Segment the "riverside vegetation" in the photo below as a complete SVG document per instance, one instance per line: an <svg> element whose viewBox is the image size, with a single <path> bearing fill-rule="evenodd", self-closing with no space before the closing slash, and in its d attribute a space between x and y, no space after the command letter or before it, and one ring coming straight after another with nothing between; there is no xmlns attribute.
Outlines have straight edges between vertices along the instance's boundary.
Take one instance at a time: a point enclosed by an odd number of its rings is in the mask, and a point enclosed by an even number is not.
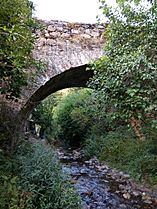
<svg viewBox="0 0 157 209"><path fill-rule="evenodd" d="M101 1L101 8L109 23L108 27L104 35L106 40L104 57L99 59L88 67L94 71L94 76L89 82L88 87L94 90L88 90L74 91L64 98L54 107L52 112L53 116L53 124L58 128L55 128L54 138L64 139L66 143L76 147L80 143L85 150L88 156L96 155L99 159L108 161L111 165L128 172L138 180L153 184L157 184L157 143L156 139L157 129L157 117L156 113L157 105L157 59L156 55L157 51L157 8L156 1L146 1L147 7L139 1L117 1L118 5L117 8L108 7L105 1Z"/></svg>
<svg viewBox="0 0 157 209"><path fill-rule="evenodd" d="M18 128L19 122L15 112L11 110L12 104L12 101L17 102L20 97L21 90L27 85L28 78L33 80L32 68L35 73L40 73L44 66L40 61L36 61L32 56L32 51L34 46L35 38L33 34L34 31L41 26L32 16L33 10L33 3L28 0L1 0L0 3L0 78L1 76L0 87L1 98L5 98L6 103L4 102L0 103L0 108L1 112L0 117L0 196L0 209L25 209L62 208L79 208L79 199L71 186L67 181L61 170L61 166L56 158L55 153L49 148L40 144L36 144L26 143L23 137L23 135ZM11 107L7 107L9 103Z"/></svg>
<svg viewBox="0 0 157 209"><path fill-rule="evenodd" d="M138 181L153 185L157 185L157 117L156 113L157 107L157 33L157 6L156 1L146 1L149 5L146 7L141 4L141 1L132 1L118 0L117 9L107 6L105 1L101 1L101 8L109 23L107 30L104 35L106 41L104 57L98 60L88 67L94 71L94 77L89 81L88 85L89 89L73 89L66 95L59 93L50 96L45 100L33 111L32 116L33 121L42 127L49 143L54 144L62 142L64 146L81 147L88 157L96 156L101 160L106 161L114 167L127 172ZM0 152L0 163L1 167L0 172L0 207L6 209L39 208L80 208L80 201L74 190L63 174L59 163L52 149L45 146L39 143L32 144L18 138L17 142L13 148L11 155L8 151L10 135L8 133L2 117L1 122L3 131L0 140L1 147ZM33 6L29 1L13 0L11 6L10 1L2 1L0 4L0 35L2 46L0 50L0 63L2 82L1 93L6 95L7 99L18 99L20 94L21 89L27 82L27 76L30 74L26 72L27 67L42 67L41 63L36 63L31 56L34 41L32 33L37 26L32 17L32 12Z"/></svg>
<svg viewBox="0 0 157 209"><path fill-rule="evenodd" d="M132 176L138 181L147 183L153 185L157 184L157 170L156 166L157 162L157 154L156 131L150 124L146 125L143 129L147 140L143 141L139 141L134 131L126 122L118 118L111 118L112 113L110 107L105 106L100 97L96 97L95 92L89 89L72 89L69 94L62 97L59 96L59 102L53 104L54 97L48 97L38 108L38 112L42 115L37 117L41 119L39 124L46 123L50 119L45 117L45 110L43 106L50 104L49 109L49 114L51 114L51 130L47 125L47 129L45 130L46 136L45 136L50 144L62 143L63 146L76 148L81 146L84 150L87 157L91 157L95 156L104 161L104 160L114 167L129 173ZM35 123L37 119L35 118L37 110L33 114ZM56 101L59 94L58 92L56 95ZM52 103L49 103L51 99Z"/></svg>

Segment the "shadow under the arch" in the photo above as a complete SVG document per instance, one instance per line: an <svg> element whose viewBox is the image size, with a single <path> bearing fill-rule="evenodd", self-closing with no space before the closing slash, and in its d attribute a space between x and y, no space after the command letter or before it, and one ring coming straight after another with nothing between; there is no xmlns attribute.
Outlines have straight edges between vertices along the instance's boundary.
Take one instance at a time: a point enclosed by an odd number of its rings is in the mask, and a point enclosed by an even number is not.
<svg viewBox="0 0 157 209"><path fill-rule="evenodd" d="M88 80L93 76L93 71L91 70L86 70L86 69L88 65L87 64L80 66L71 68L53 77L43 85L36 91L34 93L28 100L23 107L22 107L20 112L19 115L22 120L26 120L29 116L33 109L43 100L48 96L57 91L60 90L67 88L76 87L86 87L87 85Z"/></svg>

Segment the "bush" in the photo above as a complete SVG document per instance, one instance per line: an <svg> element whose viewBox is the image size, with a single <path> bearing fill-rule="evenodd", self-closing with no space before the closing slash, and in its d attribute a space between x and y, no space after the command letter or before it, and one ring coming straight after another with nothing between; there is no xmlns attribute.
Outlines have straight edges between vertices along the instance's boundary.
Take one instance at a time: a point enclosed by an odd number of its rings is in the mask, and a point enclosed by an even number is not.
<svg viewBox="0 0 157 209"><path fill-rule="evenodd" d="M87 114L85 114L83 107L82 109L85 100L89 97L90 93L90 91L86 89L82 89L82 90L73 91L68 95L64 97L63 98L58 105L55 110L55 115L54 117L59 127L59 131L58 138L65 142L66 145L70 145L74 147L76 147L80 145L80 144L83 140L87 132L87 128L89 128L90 120Z"/></svg>
<svg viewBox="0 0 157 209"><path fill-rule="evenodd" d="M121 169L129 173L138 180L143 180L148 182L149 183L156 183L157 181L157 170L156 166L157 160L157 155L156 155L152 153L152 149L154 142L155 141L150 140L143 142L138 142L136 139L121 138L115 132L115 138L113 138L113 133L108 135L106 139L106 143L104 144L103 149L100 155L100 159L108 161L111 165L119 169Z"/></svg>
<svg viewBox="0 0 157 209"><path fill-rule="evenodd" d="M7 209L24 209L26 204L26 198L24 198L23 199L22 194L18 185L18 180L17 176L9 176L3 175L5 176L1 176L0 183L0 208Z"/></svg>
<svg viewBox="0 0 157 209"><path fill-rule="evenodd" d="M32 145L27 142L23 142L19 147L15 155L10 158L3 154L5 153L0 152L0 208L7 209L57 209L61 208L74 209L80 209L80 200L70 183L66 180L68 179L62 172L61 167L52 149L45 146L41 144L36 144Z"/></svg>
<svg viewBox="0 0 157 209"><path fill-rule="evenodd" d="M91 133L89 137L89 134L86 140L85 139L84 148L83 146L85 153L85 154L87 157L91 157L95 156L100 157L100 155L102 151L103 146L101 145L103 145L103 141L104 137L93 133L92 135Z"/></svg>
<svg viewBox="0 0 157 209"><path fill-rule="evenodd" d="M137 180L146 182L152 184L157 184L157 149L156 138L154 138L154 132L148 137L147 141L141 142L137 141L135 135L132 130L127 127L118 127L115 131L111 131L107 134L103 134L99 135L93 133L86 139L84 147L86 155L91 157L96 156L102 161L106 161L112 166L128 173L133 176ZM147 132L151 133L150 132L147 128Z"/></svg>
<svg viewBox="0 0 157 209"><path fill-rule="evenodd" d="M14 157L12 157L4 152L3 150L0 150L0 208L7 209L23 209L25 204L26 199L22 197L22 192L19 186L19 181L18 174L15 174L14 170L15 171L17 166L17 162Z"/></svg>
<svg viewBox="0 0 157 209"><path fill-rule="evenodd" d="M20 158L21 163L20 170L20 180L21 178L20 184L22 188L30 197L27 203L27 208L39 209L43 209L74 208L79 208L79 199L71 186L66 180L65 176L63 176L60 165L54 153L51 149L44 146L40 144L36 144L32 146L32 151L25 155L21 155Z"/></svg>

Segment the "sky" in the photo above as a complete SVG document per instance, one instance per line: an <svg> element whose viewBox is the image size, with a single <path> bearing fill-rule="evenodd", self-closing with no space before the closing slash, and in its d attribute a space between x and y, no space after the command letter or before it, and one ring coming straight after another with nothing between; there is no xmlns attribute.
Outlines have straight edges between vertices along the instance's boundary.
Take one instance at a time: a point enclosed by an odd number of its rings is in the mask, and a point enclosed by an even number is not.
<svg viewBox="0 0 157 209"><path fill-rule="evenodd" d="M96 17L97 15L101 13L99 9L98 10L99 6L98 0L33 0L36 10L34 14L34 15L40 19L47 20L61 20L71 22L89 23L93 23L97 22ZM113 4L116 1L114 0L110 0L109 2Z"/></svg>

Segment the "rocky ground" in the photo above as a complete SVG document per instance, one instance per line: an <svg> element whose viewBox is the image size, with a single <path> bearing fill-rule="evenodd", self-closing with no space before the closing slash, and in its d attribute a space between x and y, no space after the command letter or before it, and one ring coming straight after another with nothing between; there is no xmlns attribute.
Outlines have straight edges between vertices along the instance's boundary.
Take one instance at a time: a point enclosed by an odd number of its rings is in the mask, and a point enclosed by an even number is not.
<svg viewBox="0 0 157 209"><path fill-rule="evenodd" d="M68 151L64 151L58 148L58 155L62 163L63 171L66 173L70 174L70 179L76 189L81 197L83 209L157 209L157 198L150 189L137 185L130 177L129 175L123 173L111 168L107 164L101 163L95 158L88 160L85 159L82 151L78 150Z"/></svg>

